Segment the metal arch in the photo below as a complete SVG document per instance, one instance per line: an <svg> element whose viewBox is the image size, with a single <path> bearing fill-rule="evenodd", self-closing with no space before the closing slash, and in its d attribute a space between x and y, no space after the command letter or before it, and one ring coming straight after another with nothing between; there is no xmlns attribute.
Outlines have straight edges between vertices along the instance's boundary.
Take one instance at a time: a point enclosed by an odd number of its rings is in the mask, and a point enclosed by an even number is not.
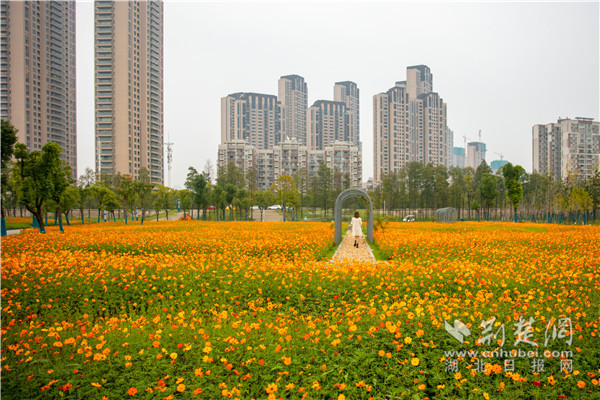
<svg viewBox="0 0 600 400"><path fill-rule="evenodd" d="M352 188L344 190L337 198L335 204L334 216L335 224L335 232L334 239L336 244L339 244L342 239L342 207L345 201L354 197L362 197L369 203L368 208L367 231L367 239L372 245L373 241L373 204L371 199L365 190Z"/></svg>

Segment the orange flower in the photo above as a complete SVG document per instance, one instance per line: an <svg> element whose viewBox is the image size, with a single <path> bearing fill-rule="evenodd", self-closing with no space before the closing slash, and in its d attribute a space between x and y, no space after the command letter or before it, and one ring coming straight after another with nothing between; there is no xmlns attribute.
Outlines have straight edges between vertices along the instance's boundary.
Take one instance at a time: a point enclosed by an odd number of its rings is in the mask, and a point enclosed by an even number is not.
<svg viewBox="0 0 600 400"><path fill-rule="evenodd" d="M138 391L137 388L133 387L131 388L129 388L127 392L128 395L132 396L136 395Z"/></svg>
<svg viewBox="0 0 600 400"><path fill-rule="evenodd" d="M584 381L579 380L577 383L577 387L581 389L583 389L586 385Z"/></svg>
<svg viewBox="0 0 600 400"><path fill-rule="evenodd" d="M266 389L266 393L269 394L276 392L278 389L277 385L274 383L270 383L267 387Z"/></svg>

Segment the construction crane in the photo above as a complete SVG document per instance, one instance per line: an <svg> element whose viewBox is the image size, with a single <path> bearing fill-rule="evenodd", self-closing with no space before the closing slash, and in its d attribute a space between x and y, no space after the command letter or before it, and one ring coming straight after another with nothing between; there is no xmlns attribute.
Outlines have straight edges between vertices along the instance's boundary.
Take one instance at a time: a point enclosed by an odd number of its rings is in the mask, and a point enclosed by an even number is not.
<svg viewBox="0 0 600 400"><path fill-rule="evenodd" d="M500 160L503 160L503 154L501 153L496 152L494 153L500 156Z"/></svg>
<svg viewBox="0 0 600 400"><path fill-rule="evenodd" d="M467 150L467 140L471 140L471 139L463 135L464 141L464 147L466 153Z"/></svg>
<svg viewBox="0 0 600 400"><path fill-rule="evenodd" d="M479 141L481 144L481 131L480 129L478 135Z"/></svg>

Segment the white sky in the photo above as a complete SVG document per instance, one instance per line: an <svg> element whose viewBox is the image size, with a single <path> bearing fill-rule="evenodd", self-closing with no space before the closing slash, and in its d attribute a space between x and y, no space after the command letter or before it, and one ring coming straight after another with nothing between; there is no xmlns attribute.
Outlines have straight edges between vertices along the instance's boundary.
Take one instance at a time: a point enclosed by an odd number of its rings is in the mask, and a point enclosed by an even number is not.
<svg viewBox="0 0 600 400"><path fill-rule="evenodd" d="M533 124L555 122L560 117L591 117L598 120L600 111L599 68L599 3L473 3L329 2L211 2L166 0L164 6L164 134L174 143L171 187L183 187L189 165L201 170L208 158L215 166L220 138L220 98L235 92L255 92L277 95L277 81L281 75L299 74L308 82L308 105L319 99L333 99L333 84L338 81L350 80L356 82L360 90L360 136L363 143L363 180L373 176L372 96L390 89L396 81L406 80L406 66L421 64L429 66L433 75L433 88L447 103L448 125L454 132L454 145L463 147L463 135L474 141L480 129L488 150L487 163L500 158L496 153L530 171L532 163L531 132ZM77 1L78 172L94 166L93 1ZM165 184L169 180L165 164Z"/></svg>

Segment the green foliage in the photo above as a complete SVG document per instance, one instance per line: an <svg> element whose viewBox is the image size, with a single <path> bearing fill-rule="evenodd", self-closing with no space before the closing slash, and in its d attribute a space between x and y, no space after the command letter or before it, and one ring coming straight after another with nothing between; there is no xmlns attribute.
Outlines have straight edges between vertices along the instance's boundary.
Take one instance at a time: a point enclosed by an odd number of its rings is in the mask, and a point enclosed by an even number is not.
<svg viewBox="0 0 600 400"><path fill-rule="evenodd" d="M4 206L5 202L5 195L9 180L9 170L8 166L14 151L14 145L17 141L16 133L19 132L7 121L3 119L1 121L1 178L2 202L2 217L5 216Z"/></svg>
<svg viewBox="0 0 600 400"><path fill-rule="evenodd" d="M498 194L497 185L497 177L489 173L485 173L482 177L480 188L481 197L486 207L486 211L489 215L489 208L493 205Z"/></svg>
<svg viewBox="0 0 600 400"><path fill-rule="evenodd" d="M127 218L128 211L133 210L136 200L137 195L136 190L135 184L130 175L124 175L119 177L118 181L117 194L123 208L125 218Z"/></svg>
<svg viewBox="0 0 600 400"><path fill-rule="evenodd" d="M523 189L521 183L521 179L524 175L525 171L522 167L518 165L514 166L510 163L506 163L502 168L502 175L504 176L506 189L507 189L507 195L513 205L514 211L516 214L519 207L520 202L523 196Z"/></svg>
<svg viewBox="0 0 600 400"><path fill-rule="evenodd" d="M168 211L172 208L175 197L175 193L173 189L167 187L162 185L158 185L155 193L154 202L154 206L157 211L161 209L165 211L166 215L166 219L168 220Z"/></svg>
<svg viewBox="0 0 600 400"><path fill-rule="evenodd" d="M18 164L18 172L20 176L20 185L17 189L19 202L35 217L40 226L40 231L45 232L43 215L45 202L51 200L58 204L58 211L60 215L60 199L70 183L71 168L64 162L59 159L62 149L55 143L50 142L42 147L42 152L28 152L24 144L18 143L15 147L15 154Z"/></svg>

